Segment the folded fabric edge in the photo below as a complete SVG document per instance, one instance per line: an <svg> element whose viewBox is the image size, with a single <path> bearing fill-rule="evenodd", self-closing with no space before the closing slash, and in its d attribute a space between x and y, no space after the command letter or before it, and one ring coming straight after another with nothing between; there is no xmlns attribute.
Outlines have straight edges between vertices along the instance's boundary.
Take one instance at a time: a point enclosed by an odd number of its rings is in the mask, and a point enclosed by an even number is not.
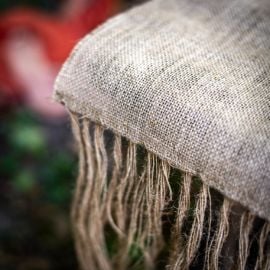
<svg viewBox="0 0 270 270"><path fill-rule="evenodd" d="M66 76L71 72L68 72L73 59L77 55L84 50L84 45L87 46L88 41L94 33L91 33L81 40L75 47L71 54L67 60L64 64L55 82L53 97L54 100L63 104L70 110L77 113L81 113L83 117L87 117L92 120L102 124L102 125L111 129L115 132L120 132L123 128L119 128L110 126L109 123L114 123L118 122L113 119L110 121L108 121L108 117L112 117L107 113L105 118L104 113L96 110L93 104L92 109L86 101L82 104L78 105L78 101L76 97L72 95L72 93L65 91L65 85L63 82L67 80ZM199 174L200 178L208 185L215 188L229 198L243 204L243 205L249 209L257 215L270 221L270 215L269 211L264 208L260 207L259 202L255 201L252 202L250 197L248 202L240 199L239 192L242 192L242 198L245 196L243 191L236 191L233 187L229 185L229 182L226 183L226 186L222 185L221 181L216 181L219 179L211 179L207 177L202 174ZM183 171L192 173L194 175L198 174L186 165L177 163L173 160L171 160L167 157L162 155L162 153L154 153L164 160L165 160L174 166ZM142 141L135 141L133 143L142 144L150 151L156 152L148 146L150 145L146 142ZM121 135L126 137L131 140L133 139L128 137L129 133L124 131ZM90 113L87 116L82 114L86 111ZM99 29L104 27L103 24ZM98 29L94 31L99 31ZM79 106L84 106L83 108ZM82 102L80 99L80 103Z"/></svg>
<svg viewBox="0 0 270 270"><path fill-rule="evenodd" d="M133 143L139 144L144 146L148 151L152 152L156 155L163 160L168 162L171 166L180 170L184 172L191 173L192 175L196 175L206 184L216 189L224 195L230 199L235 201L239 203L250 210L256 215L266 220L270 221L270 218L267 213L266 213L257 207L253 206L258 204L255 201L254 204L249 204L245 205L243 202L239 201L239 192L235 193L234 189L227 190L228 186L224 187L223 185L219 185L219 182L214 179L210 179L202 174L190 169L182 164L177 163L173 160L171 160L167 157L163 156L162 153L156 153L154 149L151 149L146 142L133 141ZM88 108L89 114L84 116L77 105L76 99L74 96L68 95L64 91L58 90L56 83L56 87L54 93L54 97L53 95L54 100L65 105L67 109L75 113L80 114L82 118L87 118L93 121L102 125L102 126L111 130L115 133L125 137L129 140L132 140L129 137L130 132L124 132L121 134L119 134L119 130L117 128L107 125L108 119L108 114L105 120L101 112L95 110L95 108ZM116 122L112 120L108 122Z"/></svg>

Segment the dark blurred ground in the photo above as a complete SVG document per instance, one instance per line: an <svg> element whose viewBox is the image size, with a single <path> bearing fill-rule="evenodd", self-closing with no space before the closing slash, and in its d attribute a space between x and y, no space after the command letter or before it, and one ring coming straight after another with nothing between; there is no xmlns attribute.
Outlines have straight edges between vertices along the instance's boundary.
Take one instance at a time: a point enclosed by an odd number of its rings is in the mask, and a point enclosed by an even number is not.
<svg viewBox="0 0 270 270"><path fill-rule="evenodd" d="M67 120L47 121L38 117L32 112L22 107L17 107L14 111L1 115L0 122L0 139L1 143L0 162L0 175L1 179L0 186L0 270L18 269L22 270L39 269L76 269L76 262L73 249L69 223L69 208L76 171L76 160L74 154L69 125Z"/></svg>
<svg viewBox="0 0 270 270"><path fill-rule="evenodd" d="M36 93L41 94L45 88L39 75L37 69L42 67L43 63L36 67L37 61L33 58L34 67L31 67L31 48L32 44L26 42L26 48L30 54L26 59L18 61L19 69L15 66L15 73L8 73L9 79L0 74L0 206L0 270L65 270L78 268L73 245L69 217L69 209L76 176L77 162L68 116L62 111L54 111L47 107L48 100L35 97ZM0 0L0 21L2 14L6 14L19 7L28 8L56 16L66 0L23 0L19 1L5 0ZM3 38L1 27L5 21L0 24L0 66L6 70L5 64L14 68L5 58L5 54L1 49ZM118 1L116 13L142 1ZM22 47L14 47L11 51L11 60L16 62ZM17 80L16 73L19 74L24 87L20 87L12 82ZM27 67L30 72L36 71L38 73L27 79ZM47 86L48 93L52 93L52 84ZM10 97L6 93L13 93ZM20 70L21 61L23 65Z"/></svg>

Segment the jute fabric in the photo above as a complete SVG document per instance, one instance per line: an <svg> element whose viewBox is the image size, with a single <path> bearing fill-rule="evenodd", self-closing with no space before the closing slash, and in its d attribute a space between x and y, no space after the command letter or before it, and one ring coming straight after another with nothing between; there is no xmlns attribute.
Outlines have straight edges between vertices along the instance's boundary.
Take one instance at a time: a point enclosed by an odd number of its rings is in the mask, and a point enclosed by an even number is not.
<svg viewBox="0 0 270 270"><path fill-rule="evenodd" d="M135 8L110 20L79 42L60 73L55 85L55 99L65 104L70 110L90 119L129 139L136 144L140 144L163 160L184 171L200 176L204 183L218 190L227 197L236 201L245 206L257 215L270 220L270 1L240 0L155 0Z"/></svg>

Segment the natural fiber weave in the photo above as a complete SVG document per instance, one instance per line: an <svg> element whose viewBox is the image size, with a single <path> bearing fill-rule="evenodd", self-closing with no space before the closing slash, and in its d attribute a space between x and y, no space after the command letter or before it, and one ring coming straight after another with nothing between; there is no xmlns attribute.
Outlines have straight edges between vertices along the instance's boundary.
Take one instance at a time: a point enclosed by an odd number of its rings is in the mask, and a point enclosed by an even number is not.
<svg viewBox="0 0 270 270"><path fill-rule="evenodd" d="M270 90L270 2L266 0L262 6L260 1L245 0L229 1L160 0L151 2L113 19L81 41L65 65L56 82L55 98L72 110L99 122L136 143L144 144L146 148L180 169L201 176L205 183L216 188L224 194L246 206L258 215L270 219Z"/></svg>
<svg viewBox="0 0 270 270"><path fill-rule="evenodd" d="M77 114L70 113L74 134L79 146L80 160L79 172L72 212L72 218L79 261L83 270L121 270L166 269L171 270L194 269L224 270L237 269L241 270L252 269L259 269L268 270L270 266L270 223L255 216L238 204L222 196L189 173L185 173L173 168L165 161L159 158L139 145L135 144L95 123L91 123L88 118L83 118Z"/></svg>
<svg viewBox="0 0 270 270"><path fill-rule="evenodd" d="M159 253L162 240L161 226L162 215L157 209L165 210L170 200L176 199L168 181L171 168L177 168L187 175L182 185L183 197L180 193L173 235L177 239L167 263L178 269L188 268L197 256L201 241L206 243L205 267L217 270L223 253L233 251L230 241L236 234L239 240L237 265L239 269L245 269L250 248L249 241L255 227L260 231L256 266L266 270L270 263L270 250L265 248L269 234L269 225L254 226L255 215L270 221L270 0L154 0L114 18L86 37L76 47L60 73L55 85L54 98L73 112L73 122L77 127L78 140L81 144L81 160L87 159L87 165L98 171L85 177L82 172L86 165L82 165L79 180L88 179L89 184L81 184L90 192L83 201L77 193L74 213L75 219L85 225L86 211L77 217L81 206L93 199L91 215L96 222L90 230L92 236L88 239L87 229L78 234L81 241L87 241L81 248L82 265L90 259L96 262L96 269L108 269L112 267L107 258L102 252L104 245L104 229L107 223L120 235L132 237L122 244L122 259L127 256L136 234L140 241L148 267L153 266L153 261ZM147 152L146 181L143 173L140 177L128 175L135 169L136 151L130 146L128 156L134 155L129 164L121 165L121 159L110 164L100 130L94 139L86 138L82 133L78 117L88 119L102 125L96 130L108 128L117 136L123 136L133 145L143 145ZM214 233L209 229L208 233L204 232L206 219L211 224L208 213L212 198L209 194L209 187L213 187L226 197L220 209L220 218L215 223ZM197 199L191 205L189 175L199 176L203 183ZM185 239L181 240L187 213L193 207L198 210ZM232 218L238 226L235 231L230 228L229 215L235 206L231 199L250 210L235 210L241 218ZM107 185L122 180L121 188L107 194ZM150 194L140 195L140 189L158 195L158 207ZM128 204L137 209L131 226ZM142 217L145 207L154 221ZM87 147L89 140L96 143L94 152ZM109 168L114 169L121 177L108 174ZM123 262L118 264L118 270L129 264ZM90 186L93 181L99 181L99 187ZM155 165L162 171L161 177L158 169L150 174ZM98 198L90 197L91 188ZM103 206L108 213L102 219ZM128 171L126 177L121 174L121 170ZM151 234L154 239L146 245ZM159 188L153 182L157 177ZM138 199L129 201L130 196ZM123 151L118 147L118 155ZM204 240L204 233L209 236ZM160 162L168 165L161 166ZM114 192L118 194L115 199Z"/></svg>

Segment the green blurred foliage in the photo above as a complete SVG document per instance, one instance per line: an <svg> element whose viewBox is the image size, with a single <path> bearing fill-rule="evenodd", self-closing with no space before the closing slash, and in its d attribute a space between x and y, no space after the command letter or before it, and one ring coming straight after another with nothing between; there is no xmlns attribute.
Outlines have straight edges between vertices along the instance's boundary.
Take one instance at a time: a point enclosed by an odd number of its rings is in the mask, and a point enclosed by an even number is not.
<svg viewBox="0 0 270 270"><path fill-rule="evenodd" d="M26 169L22 169L15 177L13 181L13 188L19 191L20 192L30 192L33 188L35 184L35 180L34 175L31 170Z"/></svg>
<svg viewBox="0 0 270 270"><path fill-rule="evenodd" d="M1 143L0 158L0 191L2 195L0 199L0 269L10 270L17 269L27 270L68 269L76 269L76 264L69 218L69 211L72 193L76 176L76 158L73 150L73 146L68 119L63 119L54 123L40 119L27 109L18 109L6 115L0 115L0 139Z"/></svg>

